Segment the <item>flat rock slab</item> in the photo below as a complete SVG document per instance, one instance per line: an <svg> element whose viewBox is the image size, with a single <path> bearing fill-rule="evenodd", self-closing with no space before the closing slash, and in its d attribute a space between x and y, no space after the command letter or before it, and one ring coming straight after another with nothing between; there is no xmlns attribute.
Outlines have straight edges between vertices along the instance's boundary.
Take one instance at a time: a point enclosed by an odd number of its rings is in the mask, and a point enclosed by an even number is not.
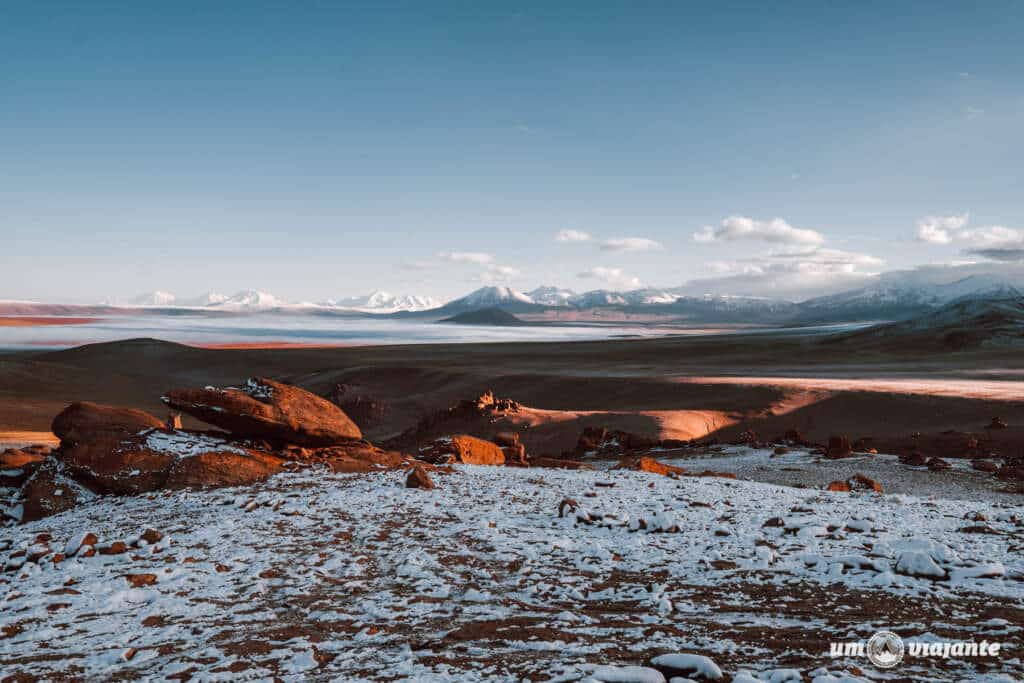
<svg viewBox="0 0 1024 683"><path fill-rule="evenodd" d="M187 413L206 423L220 427L238 437L287 443L308 447L323 447L363 438L360 429L338 406L316 395L297 387L262 378L251 378L243 388L215 388L172 390L161 398L171 408Z"/></svg>

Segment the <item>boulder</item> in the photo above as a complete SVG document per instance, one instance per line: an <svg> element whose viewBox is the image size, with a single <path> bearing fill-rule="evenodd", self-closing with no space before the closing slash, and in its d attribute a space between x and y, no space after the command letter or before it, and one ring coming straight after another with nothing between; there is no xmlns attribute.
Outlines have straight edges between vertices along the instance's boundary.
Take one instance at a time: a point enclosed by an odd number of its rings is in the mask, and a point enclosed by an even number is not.
<svg viewBox="0 0 1024 683"><path fill-rule="evenodd" d="M827 486L826 490L836 492L850 492L850 487L848 483L844 481L833 481Z"/></svg>
<svg viewBox="0 0 1024 683"><path fill-rule="evenodd" d="M834 435L829 437L828 447L826 453L826 457L832 459L836 459L848 457L852 455L852 450L849 437L844 435Z"/></svg>
<svg viewBox="0 0 1024 683"><path fill-rule="evenodd" d="M453 435L455 436L441 438L420 449L419 458L436 464L447 463L458 463L478 465L499 465L505 463L505 455L497 444L467 435Z"/></svg>
<svg viewBox="0 0 1024 683"><path fill-rule="evenodd" d="M310 452L310 462L322 462L332 471L336 473L365 473L398 469L408 467L410 458L398 452L383 450L364 442L351 442L353 443L316 450Z"/></svg>
<svg viewBox="0 0 1024 683"><path fill-rule="evenodd" d="M77 479L87 482L101 492L119 494L136 494L155 490L161 487L174 460L174 455L156 452L146 447L146 436L133 435L124 438L106 434L97 436L90 440L63 447L58 454L59 458Z"/></svg>
<svg viewBox="0 0 1024 683"><path fill-rule="evenodd" d="M84 499L91 497L91 493L76 482L66 476L60 463L51 459L39 465L21 488L21 495L24 501L21 522L33 521L71 509Z"/></svg>
<svg viewBox="0 0 1024 683"><path fill-rule="evenodd" d="M177 489L193 487L230 486L247 485L265 480L272 475L282 471L283 459L267 453L248 449L244 452L208 452L177 459L171 467L164 485L168 489Z"/></svg>
<svg viewBox="0 0 1024 683"><path fill-rule="evenodd" d="M120 408L87 402L77 402L70 405L54 418L51 427L52 432L61 440L62 445L71 445L99 438L117 439L135 435L147 430L163 428L164 424L157 418L141 410Z"/></svg>
<svg viewBox="0 0 1024 683"><path fill-rule="evenodd" d="M989 460L977 459L971 461L971 467L975 470L988 473L992 473L997 471L1000 467L994 462Z"/></svg>
<svg viewBox="0 0 1024 683"><path fill-rule="evenodd" d="M406 480L406 487L411 488L434 489L435 486L424 467L420 465L416 465L410 472Z"/></svg>
<svg viewBox="0 0 1024 683"><path fill-rule="evenodd" d="M183 431L159 431L155 430L121 439L104 436L70 447L62 448L58 455L70 473L96 490L108 493L132 495L152 491L167 486L172 470L191 482L184 486L232 485L250 480L244 472L252 470L251 464L239 474L240 480L229 479L224 483L219 483L223 477L211 474L223 468L212 464L219 459L225 459L224 468L259 451L240 446L210 433ZM211 472L209 481L194 481L191 474L198 468ZM202 459L194 463L182 462L198 457Z"/></svg>
<svg viewBox="0 0 1024 683"><path fill-rule="evenodd" d="M918 451L914 451L910 453L899 456L899 461L903 464L910 466L923 466L927 465L928 457Z"/></svg>
<svg viewBox="0 0 1024 683"><path fill-rule="evenodd" d="M264 378L252 378L243 388L178 390L168 392L162 399L169 407L189 414L205 422L222 428L239 437L311 447L323 447L363 438L360 429L338 406L303 389Z"/></svg>
<svg viewBox="0 0 1024 683"><path fill-rule="evenodd" d="M684 468L668 465L648 456L626 458L622 460L611 469L625 469L652 473L664 476L677 476L687 474Z"/></svg>
<svg viewBox="0 0 1024 683"><path fill-rule="evenodd" d="M935 471L939 471L948 469L952 466L950 463L940 458L936 457L931 457L927 462L927 466L930 470Z"/></svg>
<svg viewBox="0 0 1024 683"><path fill-rule="evenodd" d="M860 473L857 473L847 480L847 482L852 490L864 490L873 491L878 493L882 493L883 489L880 483Z"/></svg>

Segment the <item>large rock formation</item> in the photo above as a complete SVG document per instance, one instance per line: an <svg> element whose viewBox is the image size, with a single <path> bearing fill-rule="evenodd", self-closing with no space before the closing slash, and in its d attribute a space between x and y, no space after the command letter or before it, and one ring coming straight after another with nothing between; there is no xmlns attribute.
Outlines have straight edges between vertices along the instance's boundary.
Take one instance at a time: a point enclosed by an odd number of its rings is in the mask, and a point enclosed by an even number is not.
<svg viewBox="0 0 1024 683"><path fill-rule="evenodd" d="M62 446L72 445L100 438L111 439L119 439L137 434L148 429L163 428L163 422L150 414L140 410L113 407L87 402L77 402L70 405L54 418L51 427L52 432L61 440Z"/></svg>
<svg viewBox="0 0 1024 683"><path fill-rule="evenodd" d="M499 446L492 442L466 435L456 435L439 439L420 449L418 457L423 460L437 464L458 463L477 465L500 465L505 463L505 454Z"/></svg>
<svg viewBox="0 0 1024 683"><path fill-rule="evenodd" d="M359 427L336 405L303 389L262 378L251 378L242 389L231 388L225 389L208 388L170 391L161 399L171 408L187 413L205 422L222 428L239 437L311 447L323 447L363 438Z"/></svg>

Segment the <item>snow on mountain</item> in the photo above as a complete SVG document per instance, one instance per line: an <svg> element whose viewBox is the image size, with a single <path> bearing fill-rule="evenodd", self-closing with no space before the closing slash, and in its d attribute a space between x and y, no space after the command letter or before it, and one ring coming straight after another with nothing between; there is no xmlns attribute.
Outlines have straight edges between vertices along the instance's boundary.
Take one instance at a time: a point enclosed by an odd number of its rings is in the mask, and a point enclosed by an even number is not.
<svg viewBox="0 0 1024 683"><path fill-rule="evenodd" d="M573 290L551 286L541 286L525 294L536 303L541 305L562 307L570 305L571 300L578 295Z"/></svg>
<svg viewBox="0 0 1024 683"><path fill-rule="evenodd" d="M401 294L394 294L384 291L376 291L368 295L327 300L321 303L322 306L352 310L370 313L392 313L402 311L417 311L428 310L440 306L439 302L429 296Z"/></svg>
<svg viewBox="0 0 1024 683"><path fill-rule="evenodd" d="M487 286L476 290L465 296L449 303L459 303L467 307L480 308L514 302L526 304L535 304L534 300L526 294L510 287L504 286Z"/></svg>
<svg viewBox="0 0 1024 683"><path fill-rule="evenodd" d="M211 291L199 296L183 301L182 304L187 306L202 307L215 305L223 303L229 299L227 295L217 292Z"/></svg>
<svg viewBox="0 0 1024 683"><path fill-rule="evenodd" d="M132 305L141 306L171 306L175 305L176 299L175 295L165 291L158 290L137 296L131 302Z"/></svg>
<svg viewBox="0 0 1024 683"><path fill-rule="evenodd" d="M1021 296L1021 292L1011 281L997 274L978 274L943 282L930 281L915 277L902 277L896 272L881 277L871 286L805 301L800 306L802 319L836 320L902 319L922 314L956 301L972 299L997 299Z"/></svg>
<svg viewBox="0 0 1024 683"><path fill-rule="evenodd" d="M230 310L262 310L282 307L284 303L276 297L267 293L255 290L245 290L225 298L219 302L209 304L209 307Z"/></svg>

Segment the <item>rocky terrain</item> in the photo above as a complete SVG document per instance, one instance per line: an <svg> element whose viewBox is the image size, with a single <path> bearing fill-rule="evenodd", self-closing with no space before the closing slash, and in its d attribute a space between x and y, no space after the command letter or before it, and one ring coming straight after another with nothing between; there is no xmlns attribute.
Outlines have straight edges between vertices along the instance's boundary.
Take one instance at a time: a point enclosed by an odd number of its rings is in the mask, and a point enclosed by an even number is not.
<svg viewBox="0 0 1024 683"><path fill-rule="evenodd" d="M945 441L918 436L904 451L888 456L866 441L837 434L818 444L794 429L765 438L748 428L733 439L661 439L603 426L585 427L570 448L548 453L527 447L522 419L532 408L488 392L432 414L380 445L371 444L343 405L367 425L387 414L383 406L349 386L322 396L273 380L254 377L238 387L165 391L166 419L135 409L76 402L59 413L51 424L60 446L8 449L0 458L4 527L0 529L0 671L3 679L348 680L765 681L867 681L884 674L862 657L831 657L829 642L865 638L883 627L911 638L1004 642L1002 659L908 658L893 680L1017 680L1024 672L1019 652L1024 611L1024 511L1019 494L1024 467L991 436L1011 428L997 417L973 434L945 434ZM207 428L182 428L181 412ZM930 495L919 483L934 477Z"/></svg>

